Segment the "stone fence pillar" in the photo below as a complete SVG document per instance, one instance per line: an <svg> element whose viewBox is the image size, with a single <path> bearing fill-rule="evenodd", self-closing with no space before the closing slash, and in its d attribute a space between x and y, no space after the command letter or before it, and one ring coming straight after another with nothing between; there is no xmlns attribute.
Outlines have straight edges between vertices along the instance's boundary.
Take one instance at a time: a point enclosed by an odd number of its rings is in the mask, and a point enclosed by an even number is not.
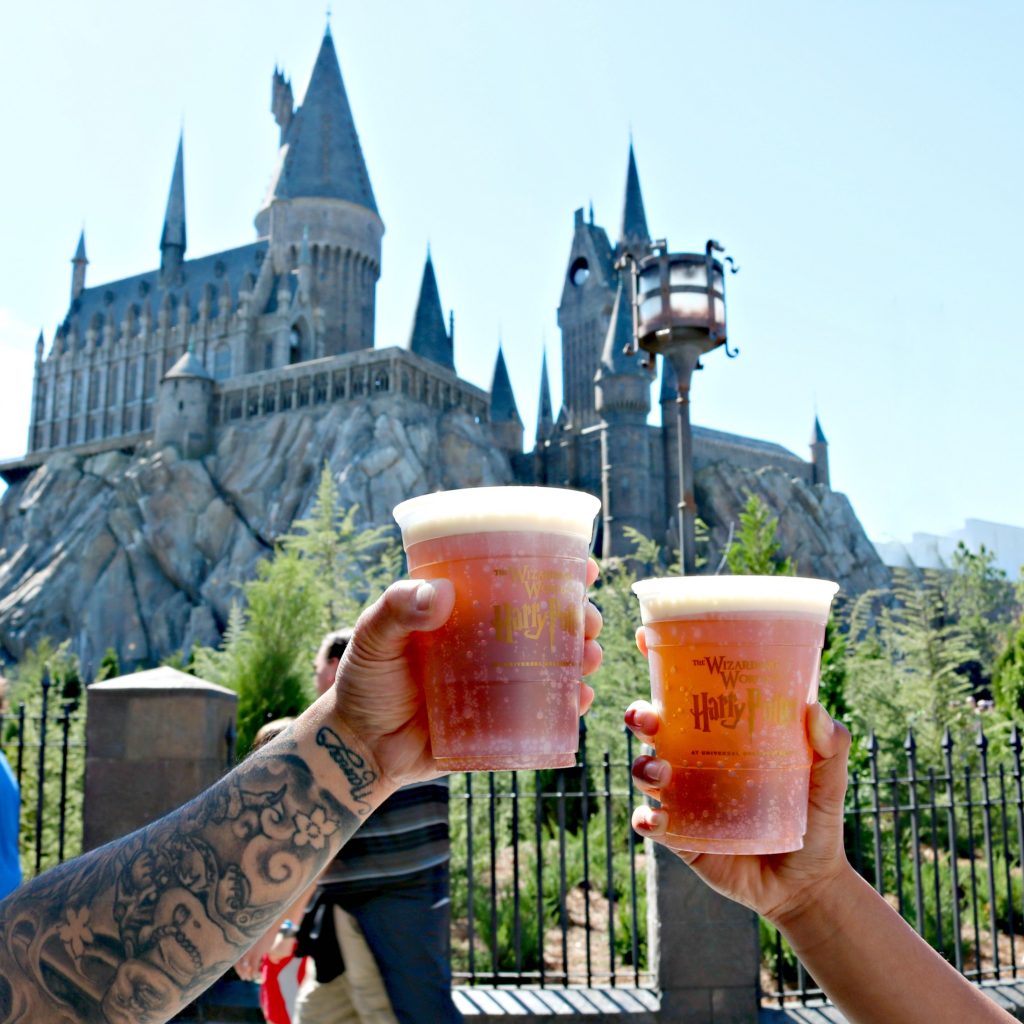
<svg viewBox="0 0 1024 1024"><path fill-rule="evenodd" d="M92 684L88 689L83 837L83 850L92 849L143 826L197 795L225 773L233 758L237 696L229 690L168 667L163 667Z"/></svg>
<svg viewBox="0 0 1024 1024"><path fill-rule="evenodd" d="M730 901L711 890L672 852L647 840L648 930L648 956L656 987L661 991L658 1024L756 1024L758 1018L760 954L757 916L752 911Z"/></svg>

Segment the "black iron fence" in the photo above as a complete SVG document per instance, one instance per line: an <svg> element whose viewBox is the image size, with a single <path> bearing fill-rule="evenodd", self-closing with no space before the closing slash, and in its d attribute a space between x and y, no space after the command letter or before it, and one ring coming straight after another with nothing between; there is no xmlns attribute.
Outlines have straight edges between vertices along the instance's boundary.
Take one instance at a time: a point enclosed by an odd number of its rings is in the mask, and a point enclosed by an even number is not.
<svg viewBox="0 0 1024 1024"><path fill-rule="evenodd" d="M54 693L48 672L44 674L37 691L30 694L6 715L0 713L0 746L17 780L21 797L19 846L23 876L29 878L81 852L83 790L84 786L84 713L79 700L66 700Z"/></svg>
<svg viewBox="0 0 1024 1024"><path fill-rule="evenodd" d="M586 726L581 720L579 762L573 769L459 775L451 779L453 977L460 984L567 986L650 986L646 949L646 891L643 846L628 824L639 795L632 785L633 738L627 735L618 757L607 750L593 757L588 750Z"/></svg>
<svg viewBox="0 0 1024 1024"><path fill-rule="evenodd" d="M1014 979L1024 975L1024 782L1022 778L1022 739L1015 725L1009 735L991 740L980 727L975 742L956 745L947 731L931 759L920 749L911 731L899 756L881 751L873 735L865 747L863 769L851 772L846 811L846 848L852 865L944 957L973 982ZM765 1003L816 1002L824 995L775 930L762 923L762 989Z"/></svg>

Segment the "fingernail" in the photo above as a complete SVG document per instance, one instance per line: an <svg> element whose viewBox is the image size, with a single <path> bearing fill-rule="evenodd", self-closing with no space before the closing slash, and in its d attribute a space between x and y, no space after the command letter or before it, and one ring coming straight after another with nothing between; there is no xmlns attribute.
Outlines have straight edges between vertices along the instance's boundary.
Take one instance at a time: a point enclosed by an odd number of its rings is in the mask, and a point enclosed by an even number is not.
<svg viewBox="0 0 1024 1024"><path fill-rule="evenodd" d="M653 784L659 785L663 785L668 782L671 770L669 765L663 762L655 761L651 761L643 766L642 773L645 780Z"/></svg>
<svg viewBox="0 0 1024 1024"><path fill-rule="evenodd" d="M436 591L432 584L428 582L422 582L416 590L415 599L415 606L417 611L421 612L425 612L429 610L434 599Z"/></svg>

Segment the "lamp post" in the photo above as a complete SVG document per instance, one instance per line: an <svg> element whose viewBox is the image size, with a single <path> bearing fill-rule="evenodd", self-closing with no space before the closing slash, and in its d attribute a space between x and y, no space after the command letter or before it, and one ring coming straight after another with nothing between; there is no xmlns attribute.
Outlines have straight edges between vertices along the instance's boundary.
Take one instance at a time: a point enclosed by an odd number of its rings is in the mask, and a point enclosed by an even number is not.
<svg viewBox="0 0 1024 1024"><path fill-rule="evenodd" d="M692 574L696 568L695 533L696 510L693 489L692 433L689 410L690 383L694 369L702 369L701 356L722 346L731 359L739 352L728 348L725 311L725 263L733 274L738 270L730 256L720 260L714 255L725 251L717 241L709 240L703 253L669 253L666 240L651 242L649 254L638 258L628 251L619 260L618 268L631 270L632 290L633 335L625 350L629 356L642 349L647 367L654 368L656 354L664 355L675 371L678 389L676 397L679 488L678 521L681 564L684 574Z"/></svg>

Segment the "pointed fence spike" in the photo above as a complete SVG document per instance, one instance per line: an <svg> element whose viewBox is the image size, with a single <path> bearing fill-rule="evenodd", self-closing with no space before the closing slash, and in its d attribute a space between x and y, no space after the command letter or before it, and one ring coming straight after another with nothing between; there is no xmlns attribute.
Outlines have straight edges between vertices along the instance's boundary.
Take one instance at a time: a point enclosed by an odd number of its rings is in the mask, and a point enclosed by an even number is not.
<svg viewBox="0 0 1024 1024"><path fill-rule="evenodd" d="M916 740L912 726L908 729L904 744L904 748L908 755L913 755L916 751Z"/></svg>
<svg viewBox="0 0 1024 1024"><path fill-rule="evenodd" d="M987 752L989 742L983 727L979 725L979 732L976 741L976 745L983 754Z"/></svg>
<svg viewBox="0 0 1024 1024"><path fill-rule="evenodd" d="M1013 723L1009 739L1011 748L1015 753L1019 755L1022 749L1022 743L1016 723Z"/></svg>
<svg viewBox="0 0 1024 1024"><path fill-rule="evenodd" d="M942 741L942 749L947 752L952 752L954 744L948 725L944 730Z"/></svg>
<svg viewBox="0 0 1024 1024"><path fill-rule="evenodd" d="M869 732L869 736L866 744L866 748L870 754L877 751L878 745L876 735L873 729Z"/></svg>

